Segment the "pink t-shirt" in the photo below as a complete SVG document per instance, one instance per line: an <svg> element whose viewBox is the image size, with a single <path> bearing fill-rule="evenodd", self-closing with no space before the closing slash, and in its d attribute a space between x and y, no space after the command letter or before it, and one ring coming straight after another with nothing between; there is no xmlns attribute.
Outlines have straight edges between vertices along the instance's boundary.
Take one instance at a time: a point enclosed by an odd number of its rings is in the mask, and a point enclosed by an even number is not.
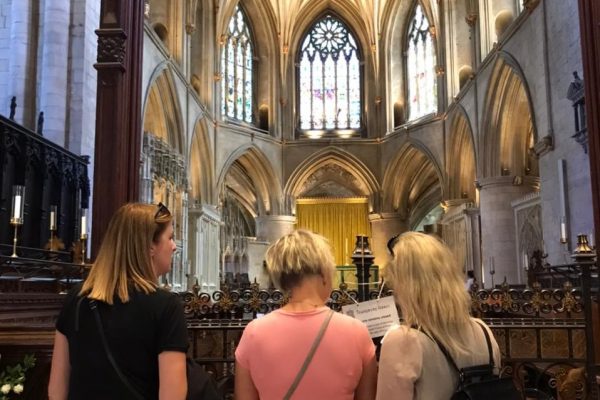
<svg viewBox="0 0 600 400"><path fill-rule="evenodd" d="M276 310L263 317L253 321L246 327L235 353L237 362L249 370L261 400L281 400L293 382L303 363L329 310L326 306L311 311L299 313ZM307 399L352 400L364 367L374 356L375 348L366 327L359 321L339 313L335 313L305 374L291 399Z"/></svg>

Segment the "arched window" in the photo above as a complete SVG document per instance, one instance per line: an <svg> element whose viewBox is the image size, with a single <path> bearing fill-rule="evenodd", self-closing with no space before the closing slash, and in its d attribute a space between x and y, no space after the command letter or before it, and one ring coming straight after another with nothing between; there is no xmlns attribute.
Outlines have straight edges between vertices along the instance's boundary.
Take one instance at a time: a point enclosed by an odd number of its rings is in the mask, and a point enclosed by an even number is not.
<svg viewBox="0 0 600 400"><path fill-rule="evenodd" d="M417 4L412 21L410 23L408 32L407 55L407 65L409 112L409 120L413 120L428 114L437 112L437 94L436 59L435 50L428 20L419 4Z"/></svg>
<svg viewBox="0 0 600 400"><path fill-rule="evenodd" d="M229 23L227 34L223 45L221 57L222 79L222 116L242 121L252 123L253 119L252 111L253 107L253 47L246 17L238 4Z"/></svg>
<svg viewBox="0 0 600 400"><path fill-rule="evenodd" d="M313 25L303 40L298 54L299 76L299 126L301 130L359 129L361 125L361 69L357 42L343 22L328 14Z"/></svg>

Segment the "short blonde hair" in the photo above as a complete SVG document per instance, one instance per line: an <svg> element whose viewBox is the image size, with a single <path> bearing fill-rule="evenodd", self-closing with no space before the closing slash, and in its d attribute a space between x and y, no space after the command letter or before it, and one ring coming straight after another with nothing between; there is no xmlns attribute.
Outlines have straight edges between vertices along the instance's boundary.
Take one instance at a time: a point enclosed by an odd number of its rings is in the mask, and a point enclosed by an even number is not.
<svg viewBox="0 0 600 400"><path fill-rule="evenodd" d="M137 289L147 293L154 292L157 287L157 277L152 267L150 252L151 245L159 240L160 235L164 232L172 221L172 216L164 206L160 206L138 203L129 203L119 208L110 221L97 256L88 276L83 284L80 294L112 305L115 294L124 302L129 301L129 285L133 285Z"/></svg>
<svg viewBox="0 0 600 400"><path fill-rule="evenodd" d="M408 232L399 236L397 243L393 247L394 258L385 269L384 274L386 281L394 290L394 295L401 309L404 320L408 326L417 325L440 341L452 354L457 355L468 351L468 344L464 332L469 323L470 300L464 286L462 272L449 248L433 236L415 232Z"/></svg>
<svg viewBox="0 0 600 400"><path fill-rule="evenodd" d="M297 286L306 276L316 275L333 276L335 269L335 262L330 244L326 238L309 230L299 229L280 238L267 249L266 256L267 270L274 284L286 292Z"/></svg>

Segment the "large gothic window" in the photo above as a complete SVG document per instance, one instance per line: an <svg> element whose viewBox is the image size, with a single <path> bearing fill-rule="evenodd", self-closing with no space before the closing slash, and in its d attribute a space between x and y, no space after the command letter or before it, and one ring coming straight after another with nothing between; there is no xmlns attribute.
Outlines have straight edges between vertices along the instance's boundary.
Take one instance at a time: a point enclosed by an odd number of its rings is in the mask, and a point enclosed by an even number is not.
<svg viewBox="0 0 600 400"><path fill-rule="evenodd" d="M410 23L408 32L407 55L407 65L409 112L409 120L413 120L423 116L437 111L436 58L434 45L429 23L420 5L417 4L412 21Z"/></svg>
<svg viewBox="0 0 600 400"><path fill-rule="evenodd" d="M222 116L250 123L253 121L252 111L253 101L253 47L246 17L238 4L229 23L227 34L223 44L221 57L222 75Z"/></svg>
<svg viewBox="0 0 600 400"><path fill-rule="evenodd" d="M342 21L328 14L314 24L303 40L298 54L299 76L299 128L306 131L315 130L358 129L361 127L361 69L359 57L359 51L356 40Z"/></svg>

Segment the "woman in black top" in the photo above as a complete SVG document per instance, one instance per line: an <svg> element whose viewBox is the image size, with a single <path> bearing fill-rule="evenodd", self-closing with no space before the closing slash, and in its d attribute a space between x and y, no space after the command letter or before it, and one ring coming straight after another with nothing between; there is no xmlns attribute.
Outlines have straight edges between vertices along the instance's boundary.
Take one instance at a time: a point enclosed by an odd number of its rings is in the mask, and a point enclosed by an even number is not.
<svg viewBox="0 0 600 400"><path fill-rule="evenodd" d="M181 302L177 296L159 288L157 278L170 270L172 255L176 248L173 238L172 216L164 205L128 204L119 209L111 220L96 260L86 281L69 293L58 319L48 394L51 400L60 399L185 399L187 389L186 372L187 330ZM96 303L107 345L114 359L112 364L107 355L93 307Z"/></svg>

